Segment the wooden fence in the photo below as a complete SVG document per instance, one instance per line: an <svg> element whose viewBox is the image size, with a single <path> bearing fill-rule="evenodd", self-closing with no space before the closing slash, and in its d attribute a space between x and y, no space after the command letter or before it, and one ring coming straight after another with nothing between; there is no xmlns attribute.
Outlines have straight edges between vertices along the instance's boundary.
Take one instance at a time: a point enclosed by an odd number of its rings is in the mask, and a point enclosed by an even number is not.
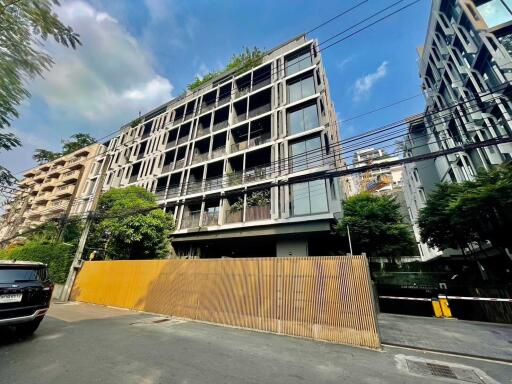
<svg viewBox="0 0 512 384"><path fill-rule="evenodd" d="M75 282L71 296L74 300L156 313L221 324L372 348L380 348L380 341L378 333L366 258L362 256L338 256L330 257L257 258L249 259L156 260L140 261L99 261L85 262Z"/></svg>

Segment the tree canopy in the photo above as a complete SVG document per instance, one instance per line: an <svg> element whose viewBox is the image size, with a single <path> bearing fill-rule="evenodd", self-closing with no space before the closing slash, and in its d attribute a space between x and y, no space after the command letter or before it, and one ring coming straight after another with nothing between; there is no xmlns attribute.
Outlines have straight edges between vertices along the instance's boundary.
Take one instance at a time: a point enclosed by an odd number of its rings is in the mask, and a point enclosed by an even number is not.
<svg viewBox="0 0 512 384"><path fill-rule="evenodd" d="M373 195L366 192L352 197L343 202L343 219L337 224L337 232L348 245L347 225L349 229L354 254L366 253L368 257L385 257L390 258L415 254L414 242L411 230L408 225L403 223L403 218L399 210L400 206L391 195Z"/></svg>
<svg viewBox="0 0 512 384"><path fill-rule="evenodd" d="M65 26L53 11L53 7L60 4L57 0L0 0L0 60L0 129L4 129L9 127L13 119L19 116L17 108L25 98L30 96L26 88L27 80L42 75L44 71L50 69L53 63L52 57L44 49L44 42L51 36L56 42L68 47L76 48L80 44L79 35L69 26ZM0 149L10 150L21 145L20 141L13 133L1 133L0 138ZM0 183L11 184L16 180L5 167L0 166Z"/></svg>
<svg viewBox="0 0 512 384"><path fill-rule="evenodd" d="M86 133L77 133L72 135L69 140L62 140L62 152L55 152L44 149L39 148L34 151L33 159L39 163L37 164L43 164L54 160L64 155L66 155L76 151L89 145L96 143L96 139L95 139L90 135Z"/></svg>
<svg viewBox="0 0 512 384"><path fill-rule="evenodd" d="M494 246L511 248L512 244L510 233L512 222L512 165L508 164L495 167L488 171L480 170L474 181L468 181L458 184L441 184L430 194L425 207L421 210L418 221L421 233L422 240L432 247L437 247L442 250L448 248L459 248L463 249L472 243L482 244L489 240Z"/></svg>
<svg viewBox="0 0 512 384"><path fill-rule="evenodd" d="M255 47L251 49L245 47L241 53L237 54L233 54L229 62L223 69L215 71L210 72L201 77L196 75L194 82L188 85L188 89L192 91L216 77L224 73L226 73L237 68L239 68L243 71L258 65L261 63L261 59L265 53Z"/></svg>
<svg viewBox="0 0 512 384"><path fill-rule="evenodd" d="M91 231L91 239L88 245L89 248L106 249L106 256L113 259L137 259L160 258L167 256L170 245L169 238L175 228L173 216L160 209L156 202L156 196L142 187L132 186L125 188L112 189L102 195L99 201L98 210L98 217Z"/></svg>

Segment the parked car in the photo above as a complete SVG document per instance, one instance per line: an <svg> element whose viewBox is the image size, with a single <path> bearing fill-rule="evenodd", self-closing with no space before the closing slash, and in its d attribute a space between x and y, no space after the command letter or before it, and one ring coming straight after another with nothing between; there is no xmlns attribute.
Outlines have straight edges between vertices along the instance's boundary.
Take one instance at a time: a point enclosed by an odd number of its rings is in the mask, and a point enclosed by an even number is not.
<svg viewBox="0 0 512 384"><path fill-rule="evenodd" d="M49 281L47 264L33 262L11 261L0 260L0 326L14 326L17 333L21 336L26 336L32 334L36 330L43 319L49 307L54 285Z"/></svg>

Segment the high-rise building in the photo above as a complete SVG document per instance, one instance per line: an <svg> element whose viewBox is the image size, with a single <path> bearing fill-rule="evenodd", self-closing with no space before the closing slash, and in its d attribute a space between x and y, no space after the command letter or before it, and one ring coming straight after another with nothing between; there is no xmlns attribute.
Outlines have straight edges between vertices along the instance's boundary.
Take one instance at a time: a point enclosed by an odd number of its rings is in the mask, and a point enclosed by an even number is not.
<svg viewBox="0 0 512 384"><path fill-rule="evenodd" d="M93 144L83 148L52 161L34 168L24 173L23 178L18 185L19 190L11 201L6 205L0 230L0 240L8 239L46 222L51 219L78 213L77 198L82 194L90 172L95 162L96 157L104 147L100 144Z"/></svg>
<svg viewBox="0 0 512 384"><path fill-rule="evenodd" d="M420 50L419 71L427 104L424 121L410 124L408 137L403 155L408 156L451 148L460 148L459 152L406 166L404 176L406 183L405 191L413 222L417 218L417 214L425 202L429 192L437 182L460 182L473 179L478 169L488 169L492 166L512 161L512 144L508 143L469 150L463 147L468 143L475 143L494 138L506 137L512 134L512 2L507 0L475 1L467 0L433 0L425 45ZM428 250L424 244L419 247L426 259L439 255L438 250ZM416 238L420 244L419 231L415 230Z"/></svg>
<svg viewBox="0 0 512 384"><path fill-rule="evenodd" d="M264 54L259 64L253 67L222 74L194 91L189 91L126 125L118 136L111 140L106 152L98 160L97 169L101 169L105 161L107 172L103 185L98 174L92 174L82 199L82 210L90 209L92 195L100 188L107 190L111 188L139 185L157 194L159 204L176 218L177 229L173 235L173 248L178 256L218 257L312 255L323 254L336 247L331 228L341 213L341 191L339 178L322 178L323 173L343 165L339 152L339 136L337 120L331 100L326 76L316 42L302 35Z"/></svg>
<svg viewBox="0 0 512 384"><path fill-rule="evenodd" d="M512 14L510 1L503 0L483 1L434 0L432 6L431 15L425 45L421 51L420 72L427 103L425 125L423 133L429 136L429 148L433 151L461 146L461 151L455 154L437 158L435 164L441 182L457 182L472 179L479 168L486 168L512 159L512 147L510 143L471 150L463 150L464 144L482 141L491 138L502 137L512 134Z"/></svg>

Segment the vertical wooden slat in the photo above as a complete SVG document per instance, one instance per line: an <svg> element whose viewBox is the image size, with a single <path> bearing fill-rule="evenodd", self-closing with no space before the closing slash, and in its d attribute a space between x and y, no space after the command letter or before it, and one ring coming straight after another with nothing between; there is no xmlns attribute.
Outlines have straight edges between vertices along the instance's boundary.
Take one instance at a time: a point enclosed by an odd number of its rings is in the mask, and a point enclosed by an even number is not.
<svg viewBox="0 0 512 384"><path fill-rule="evenodd" d="M235 326L262 330L379 349L380 345L366 258L362 256L321 257L194 260L103 261L85 262L76 280L72 293L74 300L141 310Z"/></svg>

